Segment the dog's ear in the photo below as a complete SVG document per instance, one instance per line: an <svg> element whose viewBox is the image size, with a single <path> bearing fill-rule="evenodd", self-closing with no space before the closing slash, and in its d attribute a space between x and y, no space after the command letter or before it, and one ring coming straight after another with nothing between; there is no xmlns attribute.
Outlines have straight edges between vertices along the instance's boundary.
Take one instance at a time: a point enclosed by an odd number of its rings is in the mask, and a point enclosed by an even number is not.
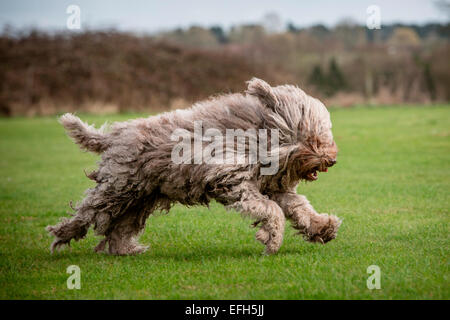
<svg viewBox="0 0 450 320"><path fill-rule="evenodd" d="M278 100L274 92L272 87L266 82L260 79L254 77L249 81L247 81L248 88L245 92L249 94L257 97L270 108L274 109L278 102Z"/></svg>

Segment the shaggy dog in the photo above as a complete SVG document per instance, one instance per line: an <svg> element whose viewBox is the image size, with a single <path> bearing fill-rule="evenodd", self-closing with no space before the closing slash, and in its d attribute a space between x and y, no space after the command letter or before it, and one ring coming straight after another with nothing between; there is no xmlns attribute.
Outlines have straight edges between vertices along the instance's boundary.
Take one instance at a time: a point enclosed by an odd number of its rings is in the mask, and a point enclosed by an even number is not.
<svg viewBox="0 0 450 320"><path fill-rule="evenodd" d="M196 104L191 109L175 111L147 118L115 123L108 130L104 127L97 129L84 123L72 114L65 114L59 119L69 136L85 150L101 154L98 170L87 175L96 182L96 187L87 190L84 200L74 208L75 214L70 218L63 218L60 223L46 228L56 238L51 246L51 251L60 246L84 238L93 223L96 234L104 237L96 247L96 251L104 251L107 245L110 254L124 255L142 253L148 248L137 243L137 237L144 230L146 219L156 210L169 210L172 204L179 203L186 205L207 204L212 199L255 220L254 226L260 226L255 238L265 245L265 254L272 254L278 251L282 243L286 218L308 241L325 243L335 238L341 222L336 216L317 213L305 197L296 193L296 187L301 180L316 181L319 172L323 172L336 163L337 147L333 139L329 112L320 101L306 94L296 86L287 85L272 87L262 80L254 78L248 82L248 88L245 94L229 94L215 97ZM261 162L240 164L174 163L170 157L177 142L170 138L174 130L180 128L194 136L194 122L200 120L206 128L214 128L224 132L228 129L276 129L279 134L278 160L280 165L276 174L264 175L260 171L264 166Z"/></svg>

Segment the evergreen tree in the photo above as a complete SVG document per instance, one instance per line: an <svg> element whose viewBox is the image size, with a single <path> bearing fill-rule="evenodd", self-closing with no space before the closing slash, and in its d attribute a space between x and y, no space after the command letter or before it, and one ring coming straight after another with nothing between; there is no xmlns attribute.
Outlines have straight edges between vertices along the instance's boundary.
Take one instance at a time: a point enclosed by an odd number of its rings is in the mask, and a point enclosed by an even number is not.
<svg viewBox="0 0 450 320"><path fill-rule="evenodd" d="M321 91L324 89L325 79L321 68L320 65L315 65L308 79L308 83L313 85L318 89Z"/></svg>
<svg viewBox="0 0 450 320"><path fill-rule="evenodd" d="M344 77L335 59L333 57L330 61L328 74L326 80L326 88L325 93L330 96L341 90L345 89L346 85L346 82Z"/></svg>
<svg viewBox="0 0 450 320"><path fill-rule="evenodd" d="M436 90L434 80L431 73L430 63L426 63L424 66L424 79L426 87L429 93L431 101L436 99Z"/></svg>
<svg viewBox="0 0 450 320"><path fill-rule="evenodd" d="M300 32L300 28L296 27L292 22L288 22L287 27L288 32L292 33L296 33Z"/></svg>
<svg viewBox="0 0 450 320"><path fill-rule="evenodd" d="M219 43L223 44L228 42L228 39L224 31L223 31L222 27L218 26L214 26L210 28L210 31L215 37Z"/></svg>

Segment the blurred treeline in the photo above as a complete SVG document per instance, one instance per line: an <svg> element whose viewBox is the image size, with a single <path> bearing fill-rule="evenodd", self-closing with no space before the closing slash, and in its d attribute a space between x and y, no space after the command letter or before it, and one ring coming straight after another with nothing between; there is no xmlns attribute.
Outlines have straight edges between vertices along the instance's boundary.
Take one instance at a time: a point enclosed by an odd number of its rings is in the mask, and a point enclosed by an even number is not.
<svg viewBox="0 0 450 320"><path fill-rule="evenodd" d="M347 21L330 28L320 25L301 29L289 23L285 31L269 30L261 25L243 25L224 30L219 26L204 28L195 26L151 35L140 35L115 31L53 32L5 30L0 36L0 115L31 115L80 110L92 112L153 111L186 107L196 101L217 93L243 91L247 80L254 76L260 77L273 84L295 83L329 105L344 106L359 104L389 104L450 102L450 24L404 25L387 25L376 31Z"/></svg>

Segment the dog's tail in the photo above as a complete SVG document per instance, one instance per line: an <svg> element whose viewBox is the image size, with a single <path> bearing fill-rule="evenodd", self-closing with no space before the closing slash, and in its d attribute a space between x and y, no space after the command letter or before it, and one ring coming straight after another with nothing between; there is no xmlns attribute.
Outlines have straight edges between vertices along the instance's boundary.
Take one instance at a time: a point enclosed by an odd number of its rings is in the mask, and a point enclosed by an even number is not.
<svg viewBox="0 0 450 320"><path fill-rule="evenodd" d="M97 153L101 153L107 149L109 145L108 146L107 136L104 131L104 126L98 129L83 122L79 118L72 114L67 113L60 117L59 122L63 125L66 130L68 135L74 140L74 142L80 145L82 149L93 152Z"/></svg>

